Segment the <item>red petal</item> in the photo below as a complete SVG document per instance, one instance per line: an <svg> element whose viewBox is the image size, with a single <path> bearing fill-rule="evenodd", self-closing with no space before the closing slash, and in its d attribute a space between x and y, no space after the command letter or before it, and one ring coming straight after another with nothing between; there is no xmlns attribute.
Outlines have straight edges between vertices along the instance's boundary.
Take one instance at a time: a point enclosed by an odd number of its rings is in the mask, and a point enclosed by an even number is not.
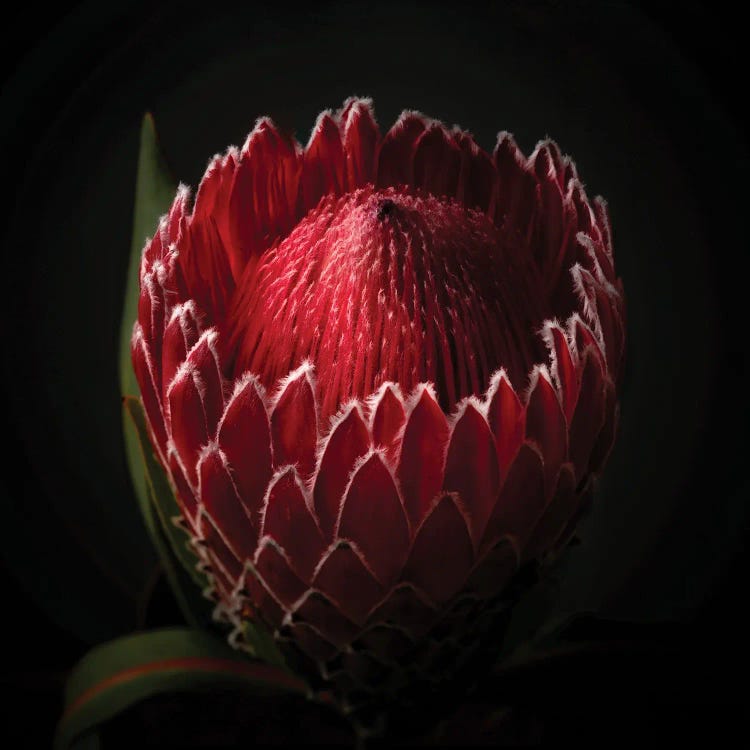
<svg viewBox="0 0 750 750"><path fill-rule="evenodd" d="M384 593L384 589L367 569L360 558L348 543L340 542L328 554L320 566L313 582L314 586L329 597L340 609L343 613L357 624L361 624L367 614L382 597Z"/></svg>
<svg viewBox="0 0 750 750"><path fill-rule="evenodd" d="M257 533L249 516L242 505L224 457L216 447L204 451L198 466L200 480L199 495L201 503L227 545L241 563L251 558L256 547Z"/></svg>
<svg viewBox="0 0 750 750"><path fill-rule="evenodd" d="M576 223L578 230L589 234L595 219L594 214L583 186L576 177L573 182L568 187L568 192L570 200L575 209L576 217Z"/></svg>
<svg viewBox="0 0 750 750"><path fill-rule="evenodd" d="M385 448L388 459L393 462L397 456L400 443L400 432L406 417L403 403L392 387L388 385L383 390L376 404L372 424L373 446Z"/></svg>
<svg viewBox="0 0 750 750"><path fill-rule="evenodd" d="M157 442L157 448L165 457L167 439L165 423L160 400L156 387L153 363L147 343L143 336L140 324L136 323L131 343L131 353L134 371L140 388L142 401L149 424Z"/></svg>
<svg viewBox="0 0 750 750"><path fill-rule="evenodd" d="M562 158L558 147L553 141L545 140L538 143L533 153L529 158L529 167L534 173L540 183L547 181L555 183L561 190L563 173L562 166Z"/></svg>
<svg viewBox="0 0 750 750"><path fill-rule="evenodd" d="M236 586L237 582L225 569L220 563L216 555L212 555L209 576L211 584L211 594L214 601L218 600L222 605L221 610L224 610L223 614L226 615L226 610L224 605L232 599L233 592Z"/></svg>
<svg viewBox="0 0 750 750"><path fill-rule="evenodd" d="M580 387L576 409L571 421L570 434L570 458L575 468L577 480L581 479L588 469L589 459L597 437L604 423L605 411L604 374L601 362L595 349L589 348L583 352Z"/></svg>
<svg viewBox="0 0 750 750"><path fill-rule="evenodd" d="M443 126L438 123L430 125L418 139L415 146L414 157L414 185L436 196L455 196L459 177L461 157L460 150Z"/></svg>
<svg viewBox="0 0 750 750"><path fill-rule="evenodd" d="M401 571L407 555L409 543L409 527L396 486L380 455L374 452L353 476L343 504L337 531L337 537L355 542L378 580L386 586L390 585Z"/></svg>
<svg viewBox="0 0 750 750"><path fill-rule="evenodd" d="M165 310L164 291L157 278L157 271L155 270L141 277L141 285L138 304L138 320L142 327L144 338L148 341L150 350L154 358L154 374L156 383L160 382L161 370L161 360L162 342L165 324Z"/></svg>
<svg viewBox="0 0 750 750"><path fill-rule="evenodd" d="M536 381L529 396L526 412L526 435L538 444L542 453L548 492L551 495L559 468L566 457L568 448L567 443L568 438L566 422L555 391L544 370L539 369L537 373Z"/></svg>
<svg viewBox="0 0 750 750"><path fill-rule="evenodd" d="M254 617L259 612L262 616L262 620L273 629L281 628L286 613L276 598L269 590L252 563L248 563L243 580L244 601L250 603Z"/></svg>
<svg viewBox="0 0 750 750"><path fill-rule="evenodd" d="M449 438L449 430L444 413L428 390L424 388L416 405L409 415L405 429L397 475L402 491L406 509L413 529L417 527L442 487L446 446Z"/></svg>
<svg viewBox="0 0 750 750"><path fill-rule="evenodd" d="M171 317L164 333L162 352L162 374L163 391L165 398L167 390L179 367L186 359L189 352L197 342L201 332L193 303L189 302L177 306L173 309Z"/></svg>
<svg viewBox="0 0 750 750"><path fill-rule="evenodd" d="M404 112L383 139L379 155L377 182L379 188L392 186L413 184L413 158L416 142L426 128L426 121L424 117L416 113Z"/></svg>
<svg viewBox="0 0 750 750"><path fill-rule="evenodd" d="M508 468L519 449L523 438L525 427L525 411L518 397L504 373L494 378L490 390L491 395L488 410L488 423L494 435L501 478L504 479Z"/></svg>
<svg viewBox="0 0 750 750"><path fill-rule="evenodd" d="M289 608L301 597L308 588L294 573L284 552L270 539L266 537L261 541L252 564L258 576L265 586L284 607Z"/></svg>
<svg viewBox="0 0 750 750"><path fill-rule="evenodd" d="M232 243L232 235L230 227L229 208L229 199L237 163L238 155L234 149L230 149L224 156L217 155L210 164L199 186L196 196L193 212L192 222L206 223L211 222L215 225L223 247L227 253L230 261L236 257L230 250ZM241 267L231 267L235 282L241 273Z"/></svg>
<svg viewBox="0 0 750 750"><path fill-rule="evenodd" d="M275 479L269 488L267 501L263 517L262 534L271 536L286 552L293 567L303 581L309 581L325 547L322 535L308 506L302 488L301 481L292 467Z"/></svg>
<svg viewBox="0 0 750 750"><path fill-rule="evenodd" d="M255 378L250 376L238 382L219 425L217 441L227 458L243 504L246 510L259 527L259 516L267 486L272 474L271 461L271 443L270 426L266 408Z"/></svg>
<svg viewBox="0 0 750 750"><path fill-rule="evenodd" d="M482 546L494 544L495 540L505 535L511 536L517 541L519 549L523 549L527 537L544 510L546 503L543 459L538 449L529 443L523 443L511 467L487 527Z"/></svg>
<svg viewBox="0 0 750 750"><path fill-rule="evenodd" d="M577 377L575 367L566 334L559 326L548 323L545 327L545 333L553 359L551 374L558 384L562 399L563 409L567 422L569 422L574 410L577 396Z"/></svg>
<svg viewBox="0 0 750 750"><path fill-rule="evenodd" d="M300 181L300 215L303 216L318 204L322 196L332 193L336 195L342 195L346 186L345 157L339 127L328 112L323 112L318 119L307 147L304 153Z"/></svg>
<svg viewBox="0 0 750 750"><path fill-rule="evenodd" d="M467 403L464 412L455 424L448 449L443 490L458 493L469 515L471 536L475 546L479 542L497 497L499 486L499 474L497 454L494 439L486 420L472 403Z"/></svg>
<svg viewBox="0 0 750 750"><path fill-rule="evenodd" d="M141 281L147 272L151 271L155 262L164 258L165 254L168 250L168 244L166 247L162 241L162 234L161 227L165 220L163 216L159 221L159 224L153 237L145 243L141 258L141 263L139 269L139 274Z"/></svg>
<svg viewBox="0 0 750 750"><path fill-rule="evenodd" d="M341 125L343 145L345 154L348 189L352 191L369 183L374 183L377 160L377 152L380 139L379 131L373 116L370 103L366 100L355 99L347 102L341 115Z"/></svg>
<svg viewBox="0 0 750 750"><path fill-rule="evenodd" d="M278 467L289 464L296 465L301 476L307 476L313 471L315 463L315 452L317 440L317 413L313 386L311 380L310 367L306 366L295 371L287 382L273 410L271 418L271 426L274 466Z"/></svg>
<svg viewBox="0 0 750 750"><path fill-rule="evenodd" d="M494 165L488 154L476 144L473 138L468 133L459 133L454 137L461 150L461 159L457 190L457 197L467 208L477 208L485 213L489 209L496 180L496 173Z"/></svg>
<svg viewBox="0 0 750 750"><path fill-rule="evenodd" d="M574 314L571 319L571 337L575 342L579 360L580 361L586 348L590 347L595 350L603 362L604 358L600 343L588 326L583 322L577 314Z"/></svg>
<svg viewBox="0 0 750 750"><path fill-rule="evenodd" d="M214 329L210 329L202 334L198 342L189 353L185 365L196 375L209 438L214 436L220 418L224 410L223 380L220 369L217 348L217 341L218 335Z"/></svg>
<svg viewBox="0 0 750 750"><path fill-rule="evenodd" d="M570 220L574 217L565 215L563 195L555 177L550 175L549 179L541 180L538 187L537 196L536 222L532 241L538 265L544 275L552 279L557 279L557 270L556 266L566 243L566 230L570 225Z"/></svg>
<svg viewBox="0 0 750 750"><path fill-rule="evenodd" d="M550 503L537 523L534 528L524 553L527 559L535 558L549 552L567 524L574 515L578 502L576 491L576 480L572 464L563 464L559 473L556 490Z"/></svg>
<svg viewBox="0 0 750 750"><path fill-rule="evenodd" d="M219 324L225 318L235 291L235 273L241 273L237 259L231 254L231 248L224 245L213 217L205 221L194 221L190 223L189 229L180 244L180 264L183 271L189 295L196 300L201 309L206 313L209 320ZM234 257L236 269L234 273L231 264Z"/></svg>
<svg viewBox="0 0 750 750"><path fill-rule="evenodd" d="M189 481L193 485L197 484L196 465L200 448L210 442L201 395L200 380L194 368L182 367L169 387L168 394L172 439L186 472Z"/></svg>
<svg viewBox="0 0 750 750"><path fill-rule="evenodd" d="M506 132L501 132L493 154L493 159L497 174L497 185L494 206L494 220L497 227L511 227L518 231L525 240L533 217L536 200L536 178L525 169L525 159L510 134Z"/></svg>
<svg viewBox="0 0 750 750"><path fill-rule="evenodd" d="M326 539L330 539L343 502L345 490L357 459L367 453L370 447L370 435L357 407L352 407L346 415L333 428L327 442L316 478L313 493L315 511Z"/></svg>
<svg viewBox="0 0 750 750"><path fill-rule="evenodd" d="M159 227L163 233L162 238L162 242L166 248L172 243L178 242L180 230L183 225L185 218L189 215L190 201L190 189L184 185L180 185L177 190L175 198L166 217L166 222Z"/></svg>
<svg viewBox="0 0 750 750"><path fill-rule="evenodd" d="M409 558L404 569L403 579L410 581L423 590L437 603L444 602L457 592L465 581L473 562L473 548L464 517L457 507L455 497L447 494L439 498L417 531Z"/></svg>
<svg viewBox="0 0 750 750"><path fill-rule="evenodd" d="M597 226L602 236L605 246L610 257L613 255L613 249L611 225L608 206L606 202L600 195L593 199L593 210L596 217Z"/></svg>
<svg viewBox="0 0 750 750"><path fill-rule="evenodd" d="M235 174L229 201L229 214L234 217L232 229L232 244L242 263L264 251L275 239L289 230L294 223L300 161L294 144L280 134L270 120L264 118L258 122L243 148Z"/></svg>

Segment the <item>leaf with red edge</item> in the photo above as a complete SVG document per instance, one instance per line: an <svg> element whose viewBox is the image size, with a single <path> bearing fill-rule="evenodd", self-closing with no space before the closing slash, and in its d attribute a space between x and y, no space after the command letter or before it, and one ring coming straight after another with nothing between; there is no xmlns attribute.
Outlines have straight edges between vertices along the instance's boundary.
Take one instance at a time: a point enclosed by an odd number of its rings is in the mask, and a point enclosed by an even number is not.
<svg viewBox="0 0 750 750"><path fill-rule="evenodd" d="M68 750L77 738L145 699L155 695L175 692L213 690L232 687L244 687L251 694L305 693L307 687L301 680L280 667L250 660L214 636L201 631L182 628L170 628L120 638L92 649L74 669L67 682L65 692L65 709L56 731L55 750Z"/></svg>

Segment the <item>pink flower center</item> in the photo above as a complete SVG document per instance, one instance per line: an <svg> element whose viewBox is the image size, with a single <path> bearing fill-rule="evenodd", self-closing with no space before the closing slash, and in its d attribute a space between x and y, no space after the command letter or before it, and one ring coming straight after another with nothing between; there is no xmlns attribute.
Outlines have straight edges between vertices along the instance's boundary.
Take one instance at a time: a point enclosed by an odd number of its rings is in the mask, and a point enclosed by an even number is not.
<svg viewBox="0 0 750 750"><path fill-rule="evenodd" d="M328 196L300 222L288 236L270 248L247 269L238 286L228 321L234 377L247 370L257 373L268 388L307 359L314 363L321 393L323 417L333 414L351 397L365 398L386 381L397 382L406 394L420 382L432 381L444 409L450 409L463 397L484 392L493 372L504 366L517 387L524 384L527 373L540 354L538 328L548 312L535 265L516 237L502 234L486 216L459 203L409 189L377 190L368 186L339 198Z"/></svg>

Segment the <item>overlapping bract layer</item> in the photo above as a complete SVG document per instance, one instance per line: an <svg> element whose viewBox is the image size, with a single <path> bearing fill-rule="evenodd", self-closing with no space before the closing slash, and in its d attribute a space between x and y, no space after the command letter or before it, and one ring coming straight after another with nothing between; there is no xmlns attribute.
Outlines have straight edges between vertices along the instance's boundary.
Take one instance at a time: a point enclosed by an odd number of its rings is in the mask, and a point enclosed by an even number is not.
<svg viewBox="0 0 750 750"><path fill-rule="evenodd" d="M468 134L407 111L382 139L366 101L353 99L338 114L322 113L306 148L280 134L268 120L260 120L240 153L233 150L211 162L192 206L183 187L142 255L139 313L133 336L133 360L155 449L174 485L186 525L211 576L219 611L239 627L244 617L257 617L319 664L330 664L370 655L389 663L418 643L462 596L486 602L500 592L523 561L545 556L567 540L614 440L617 417L616 383L621 372L624 343L624 307L620 281L615 277L609 221L603 200L589 202L571 161L547 140L526 160L508 134L501 133L492 157L479 148ZM462 209L506 253L521 254L529 286L539 298L514 320L492 363L471 336L443 348L458 374L457 352L475 361L446 398L447 379L426 365L424 381L336 375L359 350L349 342L347 359L288 339L295 326L277 332L290 372L264 369L266 361L280 362L271 345L257 362L249 354L261 335L275 336L267 327L248 338L246 312L269 273L284 276L284 242L303 248L324 208L335 218L337 206L360 206L352 195L374 200L380 212L388 195L406 205L437 205L440 216ZM373 342L399 357L415 338L405 333ZM465 299L465 323L486 300ZM515 336L524 357L509 352L507 341ZM448 339L470 328L443 326ZM517 382L520 361L529 381ZM292 310L304 325L306 309ZM354 335L342 324L339 338ZM494 268L499 279L508 269Z"/></svg>

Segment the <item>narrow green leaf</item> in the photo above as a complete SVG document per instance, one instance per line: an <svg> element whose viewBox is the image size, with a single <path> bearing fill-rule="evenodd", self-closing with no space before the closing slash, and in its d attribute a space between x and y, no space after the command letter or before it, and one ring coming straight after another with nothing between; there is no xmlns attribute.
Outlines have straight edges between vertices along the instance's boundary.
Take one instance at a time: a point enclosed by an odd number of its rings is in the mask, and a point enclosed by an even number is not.
<svg viewBox="0 0 750 750"><path fill-rule="evenodd" d="M142 249L147 238L155 232L160 216L168 210L176 191L176 184L167 167L159 147L153 118L149 113L144 116L142 123L136 181L132 239L121 325L119 363L121 395L138 397L140 393L131 362L130 345L132 331L137 315L139 292L139 268ZM133 439L132 428L126 419L123 426L127 462L133 486L141 508L145 508L148 503L148 491L141 457L137 442Z"/></svg>
<svg viewBox="0 0 750 750"><path fill-rule="evenodd" d="M145 416L140 400L126 395L123 400L123 404L126 438L134 442L140 458L141 470L145 474L147 491L145 498L139 498L142 513L151 538L159 553L163 568L178 603L189 624L196 626L207 623L210 619L211 603L202 597L200 592L209 586L208 579L195 568L199 560L189 545L189 538L186 532L174 524L173 519L179 515L180 511L164 471L153 452L147 430Z"/></svg>
<svg viewBox="0 0 750 750"><path fill-rule="evenodd" d="M222 687L242 687L255 694L303 693L307 690L303 682L289 673L274 666L249 660L217 638L203 631L181 628L172 628L124 637L92 649L73 670L65 689L65 709L56 732L55 750L69 750L73 741L134 704L153 695L176 691L210 690Z"/></svg>

